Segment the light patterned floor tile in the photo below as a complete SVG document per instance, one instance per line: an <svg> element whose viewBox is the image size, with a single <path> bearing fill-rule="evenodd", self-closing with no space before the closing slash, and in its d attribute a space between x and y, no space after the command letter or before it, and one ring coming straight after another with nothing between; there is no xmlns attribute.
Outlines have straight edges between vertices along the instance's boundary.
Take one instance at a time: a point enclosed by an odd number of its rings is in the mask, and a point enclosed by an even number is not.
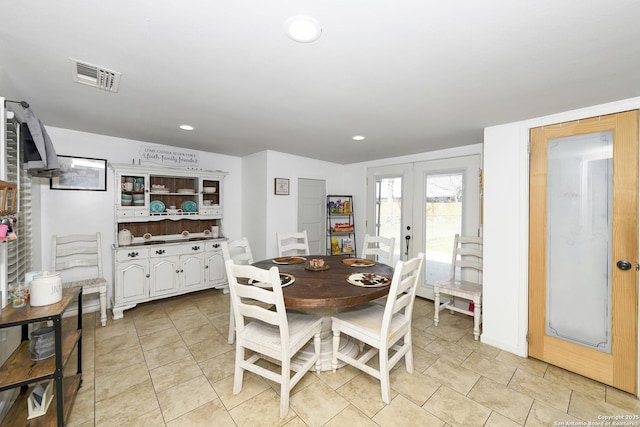
<svg viewBox="0 0 640 427"><path fill-rule="evenodd" d="M484 406L489 408L522 425L524 424L533 403L533 399L486 378L481 378L468 394L467 397Z"/></svg>
<svg viewBox="0 0 640 427"><path fill-rule="evenodd" d="M605 401L617 407L622 408L632 414L640 414L640 400L635 396L629 393L625 392L621 390L615 389L609 386L605 386L606 388L606 397Z"/></svg>
<svg viewBox="0 0 640 427"><path fill-rule="evenodd" d="M231 352L235 354L235 347L228 344L227 339L221 335L214 329L213 334L198 342L192 344L188 344L189 349L196 361L199 362L219 355L224 353Z"/></svg>
<svg viewBox="0 0 640 427"><path fill-rule="evenodd" d="M459 365L453 363L447 359L440 358L430 367L423 373L434 379L438 382L466 395L480 378L480 375Z"/></svg>
<svg viewBox="0 0 640 427"><path fill-rule="evenodd" d="M160 347L174 343L183 340L176 328L169 328L167 329L158 331L142 336L139 338L143 351L148 351Z"/></svg>
<svg viewBox="0 0 640 427"><path fill-rule="evenodd" d="M322 427L343 427L347 426L358 427L375 427L378 425L354 406L350 405L326 423Z"/></svg>
<svg viewBox="0 0 640 427"><path fill-rule="evenodd" d="M212 384L220 380L229 376L233 376L235 365L235 351L232 350L225 353L197 362L205 375Z"/></svg>
<svg viewBox="0 0 640 427"><path fill-rule="evenodd" d="M588 422L597 423L602 421L601 416L606 415L631 415L625 409L603 401L597 398L582 393L578 391L573 391L569 407L568 414ZM636 420L635 419L636 425L640 425L640 419ZM639 412L634 414L640 416ZM620 420L624 422L628 420Z"/></svg>
<svg viewBox="0 0 640 427"><path fill-rule="evenodd" d="M386 405L382 400L380 382L367 374L362 373L345 384L336 390L340 395L346 399L359 410L369 417L373 416ZM392 400L397 394L392 388L391 393Z"/></svg>
<svg viewBox="0 0 640 427"><path fill-rule="evenodd" d="M307 425L314 426L319 426L325 423L346 408L350 404L342 396L321 381L315 381L314 383L306 387L294 394L290 397L290 406L296 413Z"/></svg>
<svg viewBox="0 0 640 427"><path fill-rule="evenodd" d="M100 356L98 355L95 356L95 364L94 371L96 376L99 376L119 371L129 366L135 365L144 362L143 353L139 345L131 347L125 351L114 351Z"/></svg>
<svg viewBox="0 0 640 427"><path fill-rule="evenodd" d="M157 393L157 397L160 405L165 422L171 421L201 406L218 398L216 393L203 374L197 377L173 387Z"/></svg>
<svg viewBox="0 0 640 427"><path fill-rule="evenodd" d="M219 399L215 399L167 423L167 427L209 427L213 426L218 427L235 427L236 425L231 417L224 407Z"/></svg>
<svg viewBox="0 0 640 427"><path fill-rule="evenodd" d="M144 357L146 361L148 369L154 369L184 358L191 355L191 354L186 344L182 341L178 341L173 343L144 352Z"/></svg>
<svg viewBox="0 0 640 427"><path fill-rule="evenodd" d="M131 388L139 384L149 383L150 377L146 364L142 362L115 371L97 375L95 381L96 401L110 398L125 393Z"/></svg>
<svg viewBox="0 0 640 427"><path fill-rule="evenodd" d="M96 426L105 427L119 427L159 408L158 402L150 380L144 383L139 384L131 388L126 392L106 399L98 400L95 405L95 420Z"/></svg>
<svg viewBox="0 0 640 427"><path fill-rule="evenodd" d="M521 371L519 368L514 375L508 386L509 388L529 396L561 411L567 412L571 395L571 389L564 385Z"/></svg>
<svg viewBox="0 0 640 427"><path fill-rule="evenodd" d="M156 392L160 392L202 375L204 374L191 355L184 358L151 370L149 372Z"/></svg>
<svg viewBox="0 0 640 427"><path fill-rule="evenodd" d="M233 394L234 375L227 377L212 384L215 390L225 407L229 410L249 400L257 395L262 393L266 390L271 390L271 388L264 379L254 374L245 372L241 390L237 395Z"/></svg>
<svg viewBox="0 0 640 427"><path fill-rule="evenodd" d="M222 338L220 334L210 323L206 323L180 332L181 335L184 341L188 346L192 346L197 343L218 337ZM224 342L227 346L229 345L224 338Z"/></svg>
<svg viewBox="0 0 640 427"><path fill-rule="evenodd" d="M539 401L535 401L525 423L525 427L544 427L564 425L579 425L584 422L584 421L567 414L567 413L551 407Z"/></svg>
<svg viewBox="0 0 640 427"><path fill-rule="evenodd" d="M451 425L471 427L476 426L483 426L491 413L490 409L445 386L439 388L429 400L423 406L423 408Z"/></svg>
<svg viewBox="0 0 640 427"><path fill-rule="evenodd" d="M462 366L485 377L489 378L498 383L506 386L509 382L515 373L516 368L512 366L506 366L498 362L493 359L489 359L480 354L479 354L474 351L462 364Z"/></svg>
<svg viewBox="0 0 640 427"><path fill-rule="evenodd" d="M402 366L392 372L390 377L392 389L419 406L423 405L440 386L442 384L430 377L417 372L410 374Z"/></svg>
<svg viewBox="0 0 640 427"><path fill-rule="evenodd" d="M284 425L296 417L296 413L290 409L287 415L284 419L280 419L280 398L270 387L268 389L252 397L241 404L229 410L229 413L238 427L268 427Z"/></svg>
<svg viewBox="0 0 640 427"><path fill-rule="evenodd" d="M411 426L434 427L444 426L444 422L440 419L429 412L400 395L399 395L392 400L390 404L386 406L381 410L372 418L379 426L384 427Z"/></svg>

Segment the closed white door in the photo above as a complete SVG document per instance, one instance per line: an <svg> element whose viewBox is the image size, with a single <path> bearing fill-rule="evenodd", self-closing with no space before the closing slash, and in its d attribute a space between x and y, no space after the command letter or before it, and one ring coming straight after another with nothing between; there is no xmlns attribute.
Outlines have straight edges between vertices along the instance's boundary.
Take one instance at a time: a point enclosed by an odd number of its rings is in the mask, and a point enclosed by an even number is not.
<svg viewBox="0 0 640 427"><path fill-rule="evenodd" d="M396 238L395 260L411 258L421 252L425 253L424 280L417 289L417 295L430 299L434 299L432 287L435 281L448 278L450 270L454 235L458 233L476 236L480 234L480 155L469 155L414 163L372 168L368 170L368 190L367 233Z"/></svg>
<svg viewBox="0 0 640 427"><path fill-rule="evenodd" d="M326 228L325 216L326 210L326 184L324 180L306 179L298 179L298 222L297 231L301 231L306 230L309 242L309 249L311 254L325 254Z"/></svg>

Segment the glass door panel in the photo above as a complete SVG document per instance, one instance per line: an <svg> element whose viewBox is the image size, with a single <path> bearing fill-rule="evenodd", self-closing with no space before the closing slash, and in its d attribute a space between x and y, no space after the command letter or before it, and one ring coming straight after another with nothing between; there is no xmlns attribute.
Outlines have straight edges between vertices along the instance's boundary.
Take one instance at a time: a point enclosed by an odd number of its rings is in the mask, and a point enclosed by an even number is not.
<svg viewBox="0 0 640 427"><path fill-rule="evenodd" d="M546 334L608 353L611 349L611 259L613 160L613 131L600 132L548 140L547 203L547 272L546 297L547 313Z"/></svg>
<svg viewBox="0 0 640 427"><path fill-rule="evenodd" d="M452 172L441 174L427 174L425 181L425 210L426 214L425 223L425 280L429 285L441 280L449 279L451 269L452 251L455 234L460 234L462 230L462 210L463 172Z"/></svg>
<svg viewBox="0 0 640 427"><path fill-rule="evenodd" d="M391 238L395 238L395 244L393 266L400 258L400 245L402 234L402 177L398 176L397 177L381 178L377 178L375 182L375 192L376 196L375 203L376 208L375 213L375 235Z"/></svg>

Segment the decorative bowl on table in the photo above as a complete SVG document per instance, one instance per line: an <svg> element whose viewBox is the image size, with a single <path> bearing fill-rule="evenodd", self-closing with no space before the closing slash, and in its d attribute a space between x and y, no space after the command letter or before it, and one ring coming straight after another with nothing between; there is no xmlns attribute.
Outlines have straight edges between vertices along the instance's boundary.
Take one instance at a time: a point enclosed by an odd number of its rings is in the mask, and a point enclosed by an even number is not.
<svg viewBox="0 0 640 427"><path fill-rule="evenodd" d="M331 267L329 265L325 263L323 259L311 259L305 266L306 271L307 270L314 271L322 271L327 270Z"/></svg>

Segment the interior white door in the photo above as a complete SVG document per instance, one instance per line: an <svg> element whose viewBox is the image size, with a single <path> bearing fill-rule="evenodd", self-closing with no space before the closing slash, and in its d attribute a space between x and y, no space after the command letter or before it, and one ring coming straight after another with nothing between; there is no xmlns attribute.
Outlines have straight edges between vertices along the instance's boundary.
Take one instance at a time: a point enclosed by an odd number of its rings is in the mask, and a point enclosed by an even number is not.
<svg viewBox="0 0 640 427"><path fill-rule="evenodd" d="M326 223L325 219L326 209L326 182L323 180L307 179L299 178L298 183L298 231L306 230L308 237L310 254L325 254L326 232Z"/></svg>
<svg viewBox="0 0 640 427"><path fill-rule="evenodd" d="M418 288L417 295L433 300L433 283L437 280L448 278L455 234L479 235L480 231L480 154L371 168L368 170L367 203L367 233L396 238L395 261L412 257L423 251L426 256L424 280Z"/></svg>

